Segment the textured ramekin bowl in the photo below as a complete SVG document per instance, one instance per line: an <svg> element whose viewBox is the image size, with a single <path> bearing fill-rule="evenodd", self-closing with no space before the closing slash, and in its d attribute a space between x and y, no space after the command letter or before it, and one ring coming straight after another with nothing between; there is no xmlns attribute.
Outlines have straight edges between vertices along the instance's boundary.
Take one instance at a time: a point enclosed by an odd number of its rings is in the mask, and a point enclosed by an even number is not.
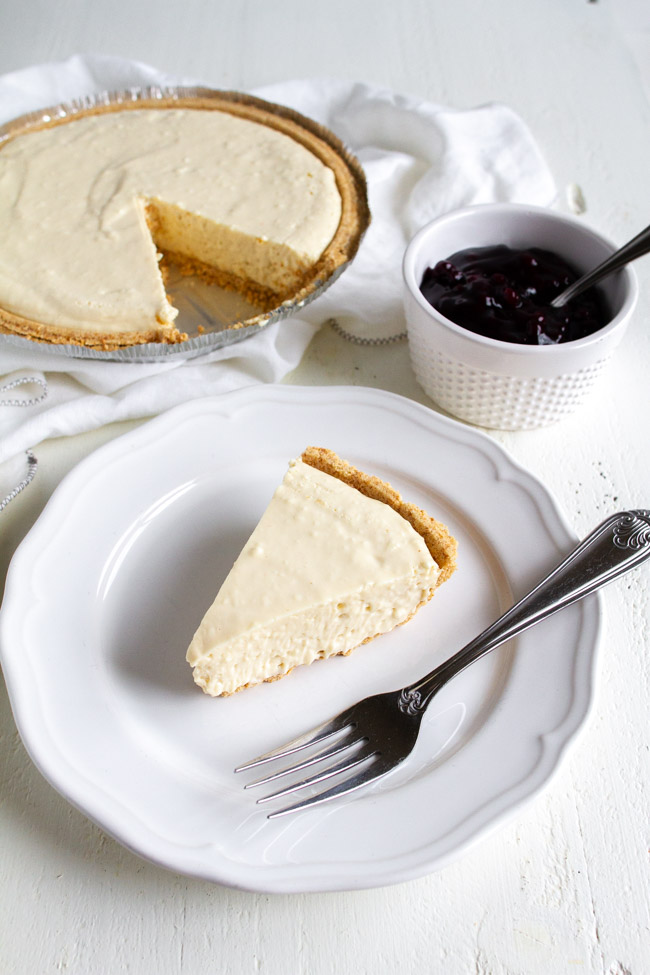
<svg viewBox="0 0 650 975"><path fill-rule="evenodd" d="M635 276L629 266L610 276L601 283L612 315L608 324L597 332L585 338L563 344L543 346L518 345L477 335L450 321L431 306L419 290L425 269L465 248L504 244L514 248L539 247L558 253L582 273L596 266L617 248L576 218L542 208L516 204L486 204L457 210L438 218L421 229L408 245L403 261L404 301L411 361L418 382L437 404L456 417L483 427L512 430L531 429L551 424L574 412L588 396L623 336L636 303L638 289Z"/></svg>

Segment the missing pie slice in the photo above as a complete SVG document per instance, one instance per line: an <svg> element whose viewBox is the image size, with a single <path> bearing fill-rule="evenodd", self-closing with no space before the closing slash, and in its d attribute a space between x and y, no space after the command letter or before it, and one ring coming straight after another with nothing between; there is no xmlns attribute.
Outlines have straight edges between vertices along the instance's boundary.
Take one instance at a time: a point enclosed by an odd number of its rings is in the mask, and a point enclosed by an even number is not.
<svg viewBox="0 0 650 975"><path fill-rule="evenodd" d="M407 621L432 596L435 589L453 573L456 563L456 543L445 527L417 507L404 501L389 484L358 470L327 449L310 447L292 464L198 628L186 655L196 682L208 695L220 696L284 676L295 667L336 654L347 654L355 647Z"/></svg>

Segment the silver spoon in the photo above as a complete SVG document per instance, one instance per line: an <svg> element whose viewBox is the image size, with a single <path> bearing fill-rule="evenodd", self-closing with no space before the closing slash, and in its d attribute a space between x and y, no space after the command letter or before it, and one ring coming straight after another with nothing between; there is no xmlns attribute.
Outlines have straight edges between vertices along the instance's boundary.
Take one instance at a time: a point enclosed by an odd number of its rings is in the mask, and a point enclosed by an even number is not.
<svg viewBox="0 0 650 975"><path fill-rule="evenodd" d="M590 287L602 278L632 261L650 251L650 225L594 269L581 277L552 300L551 306L555 308L561 308L570 300Z"/></svg>

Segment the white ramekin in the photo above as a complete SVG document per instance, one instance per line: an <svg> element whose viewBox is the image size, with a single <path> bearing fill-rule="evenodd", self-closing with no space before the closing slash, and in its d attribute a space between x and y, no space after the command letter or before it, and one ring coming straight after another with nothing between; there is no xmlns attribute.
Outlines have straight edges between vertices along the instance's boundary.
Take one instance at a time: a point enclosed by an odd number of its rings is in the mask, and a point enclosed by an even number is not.
<svg viewBox="0 0 650 975"><path fill-rule="evenodd" d="M526 346L483 337L458 326L435 310L422 295L419 286L426 268L462 249L500 244L521 248L533 246L550 250L565 258L582 273L596 266L617 248L578 219L542 208L516 204L486 204L453 211L424 226L409 243L403 261L404 297L411 361L417 380L429 396L446 411L473 424L495 429L530 429L550 424L571 413L583 403L623 336L636 303L638 288L635 276L629 266L604 280L601 285L613 314L609 323L596 333L582 339L558 345Z"/></svg>

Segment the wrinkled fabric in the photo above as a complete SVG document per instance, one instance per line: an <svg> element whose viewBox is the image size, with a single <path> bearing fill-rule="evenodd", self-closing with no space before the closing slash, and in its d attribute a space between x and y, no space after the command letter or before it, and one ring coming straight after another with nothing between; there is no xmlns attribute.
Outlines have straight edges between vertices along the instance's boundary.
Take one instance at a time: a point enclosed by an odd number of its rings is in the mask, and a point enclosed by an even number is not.
<svg viewBox="0 0 650 975"><path fill-rule="evenodd" d="M556 193L550 172L524 122L506 105L492 104L470 110L455 110L363 84L323 79L281 82L253 91L256 95L291 107L333 130L361 161L367 177L372 222L353 264L325 293L296 316L274 324L239 343L186 362L177 359L147 364L68 359L36 344L27 351L0 340L0 385L31 377L39 382L0 394L0 418L0 464L47 438L78 433L120 420L152 416L186 401L255 383L278 382L299 363L316 330L333 317L353 338L386 339L405 331L401 300L401 261L407 241L422 225L441 213L464 205L503 201L550 205ZM28 68L0 78L0 122L47 106L108 90L147 85L200 84L195 78L173 78L143 64L106 56L76 56L65 62ZM22 398L30 405L15 405L13 400Z"/></svg>

